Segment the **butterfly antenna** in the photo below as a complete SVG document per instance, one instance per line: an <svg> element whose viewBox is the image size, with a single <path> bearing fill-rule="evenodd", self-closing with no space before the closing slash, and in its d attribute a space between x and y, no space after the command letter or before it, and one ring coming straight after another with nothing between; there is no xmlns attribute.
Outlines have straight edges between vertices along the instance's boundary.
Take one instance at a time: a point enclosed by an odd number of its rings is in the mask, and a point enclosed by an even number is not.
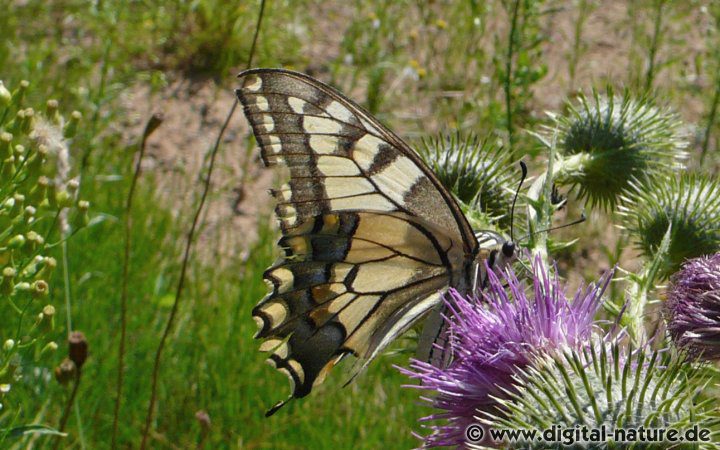
<svg viewBox="0 0 720 450"><path fill-rule="evenodd" d="M559 226L547 228L542 230L538 230L534 232L529 233L521 238L520 241L528 238L536 234L553 231L560 229L565 228L579 224L587 220L584 211L580 218L572 222L564 224Z"/></svg>
<svg viewBox="0 0 720 450"><path fill-rule="evenodd" d="M521 171L522 169L522 174L520 182L514 196L511 209L510 237L514 243L514 212L519 192L527 176L527 168L526 164L522 161L520 161Z"/></svg>
<svg viewBox="0 0 720 450"><path fill-rule="evenodd" d="M280 401L266 411L265 415L266 419L267 417L271 417L273 415L295 397L291 396L286 399L281 401Z"/></svg>

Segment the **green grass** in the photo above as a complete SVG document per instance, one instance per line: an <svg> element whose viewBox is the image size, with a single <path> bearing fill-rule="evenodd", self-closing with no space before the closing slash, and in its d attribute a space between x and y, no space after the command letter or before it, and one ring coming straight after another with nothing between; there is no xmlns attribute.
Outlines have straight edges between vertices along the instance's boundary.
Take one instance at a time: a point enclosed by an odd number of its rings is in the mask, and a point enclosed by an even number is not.
<svg viewBox="0 0 720 450"><path fill-rule="evenodd" d="M150 85L156 92L177 79L215 80L218 91L234 88L232 74L245 65L259 2L240 2L233 8L218 0L144 2L65 0L52 2L0 0L0 78L11 88L24 78L32 82L28 102L42 105L49 97L60 100L63 111L80 110L85 120L73 145L73 175L83 174L82 193L91 203L93 215L107 215L105 220L73 237L68 246L73 328L84 331L91 348L74 411L69 423L66 444L69 448L105 448L111 434L116 371L123 242L122 216L135 147L120 127L126 115L119 100L136 85ZM348 92L409 140L453 127L508 143L508 110L511 114L514 146L522 154L539 152L537 144L524 130L544 121L541 113L578 89L602 88L606 72L590 72L591 30L569 28L567 49L553 33L554 19L580 16L569 1L521 1L516 32L510 32L512 2L482 2L331 2L324 10L318 2L270 1L259 41L256 66L283 66L310 71ZM400 387L407 381L392 365L406 365L407 353L385 355L347 388L340 367L309 398L294 402L270 419L263 418L264 410L289 394L288 380L265 364L252 337L256 329L249 310L267 292L260 275L274 259L275 228L264 224L246 259L216 261L193 257L180 311L164 355L152 439L152 448L192 448L202 440L206 448L407 448L419 444L410 431L420 429L416 420L429 412L413 390ZM134 210L128 310L127 366L119 435L121 448L138 446L149 398L152 359L170 309L193 204L165 206L155 191L155 174L143 175ZM638 18L608 25L607 33L634 36L625 59L614 62L623 68L610 84L642 87L648 82L689 121L699 121L705 133L690 150L696 155L707 145L707 162L717 168L718 121L710 111L717 87L719 27L714 23L698 51L692 26L701 6L665 5L656 37L653 19L658 2L632 2ZM12 403L0 412L0 424L19 414L14 423L42 423L57 427L69 390L55 383L49 371L65 357L65 316L62 271L52 281L51 301L58 309L54 336L61 349L34 372L28 369ZM29 437L15 443L19 447L51 448L52 438ZM206 410L213 422L206 436L194 414ZM582 27L600 26L592 19L599 9L589 8ZM566 261L571 267L576 258L569 249ZM196 174L188 174L188 184L193 184ZM694 61L679 60L686 52ZM582 269L592 275L598 267ZM217 245L200 239L200 245Z"/></svg>
<svg viewBox="0 0 720 450"><path fill-rule="evenodd" d="M195 265L189 275L190 281L163 365L153 448L191 447L202 433L194 414L202 409L209 413L213 425L205 443L209 448L347 448L357 442L366 442L367 448L375 448L384 442L397 442L400 447L413 446L413 439L407 431L422 412L412 392L398 388L404 380L390 364L405 364L405 357L385 357L355 384L343 389L341 372L309 399L296 402L272 419L264 419L263 413L271 404L289 394L289 385L285 377L266 366L254 340L255 324L250 318L250 310L266 290L260 276L273 259L274 234L265 231L246 261L230 261L231 270L217 271L212 267ZM117 222L107 221L102 225L82 232L72 241L70 266L73 274L73 324L87 334L92 356L85 368L77 408L81 412L87 443L103 442L111 431L112 405L117 358L116 353L119 294L116 281L122 276L118 258L122 251L121 228ZM144 207L135 217L134 250L132 255L129 312L126 397L122 407L120 443L126 445L137 444L149 396L149 374L155 347L167 316L178 269L179 251L173 239L184 231L185 221L173 221L169 213ZM57 406L67 390L51 384L50 403ZM153 194L146 187L137 198ZM53 407L44 420L55 416ZM82 252L82 248L92 248L93 252ZM329 428L339 431L328 435Z"/></svg>

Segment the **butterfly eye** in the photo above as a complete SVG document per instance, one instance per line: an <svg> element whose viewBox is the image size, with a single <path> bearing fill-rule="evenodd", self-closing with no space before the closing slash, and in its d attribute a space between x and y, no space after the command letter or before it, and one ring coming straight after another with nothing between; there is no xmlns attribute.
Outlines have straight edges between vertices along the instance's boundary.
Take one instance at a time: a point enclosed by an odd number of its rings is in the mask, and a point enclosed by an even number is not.
<svg viewBox="0 0 720 450"><path fill-rule="evenodd" d="M509 258L513 257L515 249L515 245L513 241L508 241L503 244L502 248L502 252L505 257Z"/></svg>

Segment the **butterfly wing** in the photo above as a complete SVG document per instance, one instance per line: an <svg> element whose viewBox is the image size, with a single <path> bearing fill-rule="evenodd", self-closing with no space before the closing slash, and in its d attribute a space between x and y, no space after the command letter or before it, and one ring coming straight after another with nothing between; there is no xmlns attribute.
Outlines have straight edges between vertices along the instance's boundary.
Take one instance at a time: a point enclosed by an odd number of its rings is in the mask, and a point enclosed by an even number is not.
<svg viewBox="0 0 720 450"><path fill-rule="evenodd" d="M417 358L422 361L426 361L437 367L447 367L453 358L451 344L450 328L446 318L452 313L445 303L441 303L432 310L425 321L418 341L417 352ZM479 290L483 290L487 287L488 277L485 265L479 261L484 261L492 269L498 267L502 269L510 262L509 258L503 256L502 249L506 239L498 233L488 230L481 230L475 234L478 244L478 253L472 277L471 293L475 293Z"/></svg>
<svg viewBox="0 0 720 450"><path fill-rule="evenodd" d="M283 162L290 170L290 182L272 193L277 200L276 210L283 236L279 244L286 255L264 274L272 290L252 311L260 327L257 337L266 339L260 350L271 351L270 364L287 374L293 383L293 397L305 397L343 355L352 354L369 361L394 338L440 301L440 292L465 280L465 262L477 252L477 241L456 202L414 152L406 144L356 104L333 89L305 75L284 70L256 69L240 73L241 87L237 93L261 149L262 160L269 166Z"/></svg>

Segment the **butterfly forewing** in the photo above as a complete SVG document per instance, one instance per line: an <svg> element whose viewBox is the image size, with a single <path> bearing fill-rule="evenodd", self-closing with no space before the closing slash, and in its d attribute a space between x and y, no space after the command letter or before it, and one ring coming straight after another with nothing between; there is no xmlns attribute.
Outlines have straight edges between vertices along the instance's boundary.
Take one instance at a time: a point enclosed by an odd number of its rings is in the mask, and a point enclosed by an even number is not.
<svg viewBox="0 0 720 450"><path fill-rule="evenodd" d="M466 260L477 252L477 243L470 228L453 199L409 147L358 106L328 86L301 74L281 70L257 69L240 74L241 88L237 92L261 149L262 160L268 165L284 163L290 170L290 182L273 193L277 200L276 210L283 236L279 244L285 255L264 274L272 290L252 311L260 327L258 337L267 338L260 349L272 352L270 362L294 381L293 397L306 396L312 388L343 355L351 353L367 361L440 300L440 293L463 276Z"/></svg>

